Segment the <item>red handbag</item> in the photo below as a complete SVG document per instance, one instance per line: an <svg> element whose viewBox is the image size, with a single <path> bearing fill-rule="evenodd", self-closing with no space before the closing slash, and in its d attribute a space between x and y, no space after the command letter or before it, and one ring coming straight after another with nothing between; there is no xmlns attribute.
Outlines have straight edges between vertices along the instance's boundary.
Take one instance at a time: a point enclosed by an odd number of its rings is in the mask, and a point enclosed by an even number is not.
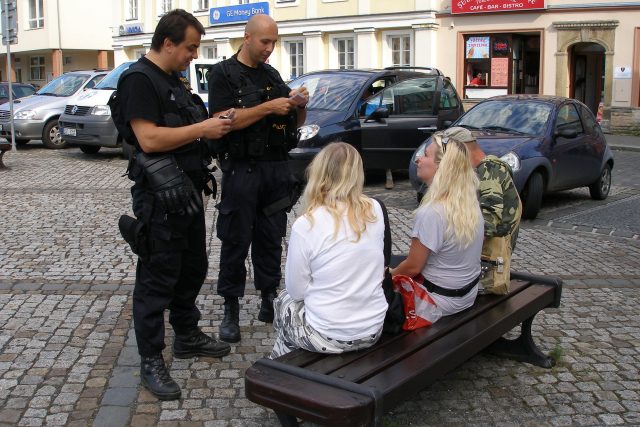
<svg viewBox="0 0 640 427"><path fill-rule="evenodd" d="M394 291L401 295L404 303L405 321L402 328L405 330L412 330L424 327L430 326L442 317L442 312L433 300L426 289L422 285L412 278L404 275L397 275L393 277L393 283Z"/></svg>

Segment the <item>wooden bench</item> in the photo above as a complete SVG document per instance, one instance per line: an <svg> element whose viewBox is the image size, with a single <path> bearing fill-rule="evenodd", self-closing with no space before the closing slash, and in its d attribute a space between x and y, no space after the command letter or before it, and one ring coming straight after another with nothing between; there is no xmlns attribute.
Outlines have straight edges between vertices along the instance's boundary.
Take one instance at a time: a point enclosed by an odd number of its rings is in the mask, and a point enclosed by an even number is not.
<svg viewBox="0 0 640 427"><path fill-rule="evenodd" d="M6 167L3 162L3 157L6 151L8 151L12 149L11 143L5 140L0 140L0 169L5 169Z"/></svg>
<svg viewBox="0 0 640 427"><path fill-rule="evenodd" d="M511 288L509 294L504 296L480 295L472 308L452 316L442 318L432 326L393 336L383 336L377 344L369 349L337 355L326 355L297 350L275 360L260 359L245 372L245 392L249 400L274 410L283 426L298 426L296 417L325 425L356 426L381 425L383 414L438 379L484 349L498 355L548 368L554 366L554 360L541 352L533 342L531 328L534 317L541 310L548 307L559 307L563 282L557 279L512 272ZM521 323L521 335L516 339L506 339L502 336Z"/></svg>

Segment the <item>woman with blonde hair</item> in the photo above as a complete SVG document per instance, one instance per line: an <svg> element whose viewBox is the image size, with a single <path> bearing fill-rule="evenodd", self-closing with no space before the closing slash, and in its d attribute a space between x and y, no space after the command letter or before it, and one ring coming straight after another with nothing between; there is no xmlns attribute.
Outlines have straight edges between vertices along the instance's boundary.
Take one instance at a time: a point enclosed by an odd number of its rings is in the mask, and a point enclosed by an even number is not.
<svg viewBox="0 0 640 427"><path fill-rule="evenodd" d="M394 275L403 275L414 277L420 274L425 278L423 284L444 315L454 314L473 305L478 289L478 282L481 270L480 261L483 238L483 230L484 222L479 205L477 193L479 182L471 163L468 150L464 143L444 137L440 134L434 134L432 142L426 149L424 155L416 159L418 176L428 185L428 190L416 212L416 216L409 253L406 259L390 272Z"/></svg>
<svg viewBox="0 0 640 427"><path fill-rule="evenodd" d="M307 170L308 182L302 196L303 214L293 224L289 242L285 272L285 288L274 301L276 340L271 357L276 358L297 348L324 353L338 353L369 347L380 338L387 305L381 285L384 274L384 258L383 254L384 228L383 212L379 203L363 195L364 174L362 160L356 149L345 143L330 143L318 153Z"/></svg>

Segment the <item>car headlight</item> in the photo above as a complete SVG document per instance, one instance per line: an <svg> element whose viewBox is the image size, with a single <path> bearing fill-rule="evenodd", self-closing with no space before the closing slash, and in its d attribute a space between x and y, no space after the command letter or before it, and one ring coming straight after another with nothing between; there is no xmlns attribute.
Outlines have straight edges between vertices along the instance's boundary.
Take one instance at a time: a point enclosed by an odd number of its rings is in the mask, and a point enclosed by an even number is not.
<svg viewBox="0 0 640 427"><path fill-rule="evenodd" d="M500 159L509 165L514 173L520 170L521 165L519 157L513 152L509 152L501 157Z"/></svg>
<svg viewBox="0 0 640 427"><path fill-rule="evenodd" d="M107 116L111 115L110 107L107 105L96 105L91 109L90 113L91 115L102 116Z"/></svg>
<svg viewBox="0 0 640 427"><path fill-rule="evenodd" d="M302 126L299 128L300 134L300 140L302 141L310 139L316 136L320 129L318 125L313 124L311 125L306 125Z"/></svg>
<svg viewBox="0 0 640 427"><path fill-rule="evenodd" d="M25 119L23 120L34 119L36 116L36 112L32 110L25 110L17 112L14 115L14 119Z"/></svg>

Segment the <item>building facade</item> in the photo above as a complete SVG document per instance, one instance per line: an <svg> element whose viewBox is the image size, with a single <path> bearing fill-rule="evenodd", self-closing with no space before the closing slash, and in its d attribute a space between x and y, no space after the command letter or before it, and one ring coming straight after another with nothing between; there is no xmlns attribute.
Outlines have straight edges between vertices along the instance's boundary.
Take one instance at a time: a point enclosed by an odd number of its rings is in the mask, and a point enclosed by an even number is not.
<svg viewBox="0 0 640 427"><path fill-rule="evenodd" d="M154 28L162 14L174 8L182 8L195 14L207 29L199 53L206 58L230 57L241 46L245 21L254 13L269 13L279 24L280 40L270 60L286 80L307 72L327 68L379 68L391 66L436 67L451 79L466 103L472 104L485 97L506 93L535 93L576 97L602 116L603 125L625 131L640 127L640 1L545 0L252 0L117 0L113 2L114 56L116 64L138 57L148 50Z"/></svg>
<svg viewBox="0 0 640 427"><path fill-rule="evenodd" d="M53 78L67 71L85 69L113 67L112 32L110 28L113 21L112 8L102 0L17 0L18 43L10 46L11 58L11 67L7 74L7 46L0 46L1 80L6 81L9 75L15 81L42 86Z"/></svg>

